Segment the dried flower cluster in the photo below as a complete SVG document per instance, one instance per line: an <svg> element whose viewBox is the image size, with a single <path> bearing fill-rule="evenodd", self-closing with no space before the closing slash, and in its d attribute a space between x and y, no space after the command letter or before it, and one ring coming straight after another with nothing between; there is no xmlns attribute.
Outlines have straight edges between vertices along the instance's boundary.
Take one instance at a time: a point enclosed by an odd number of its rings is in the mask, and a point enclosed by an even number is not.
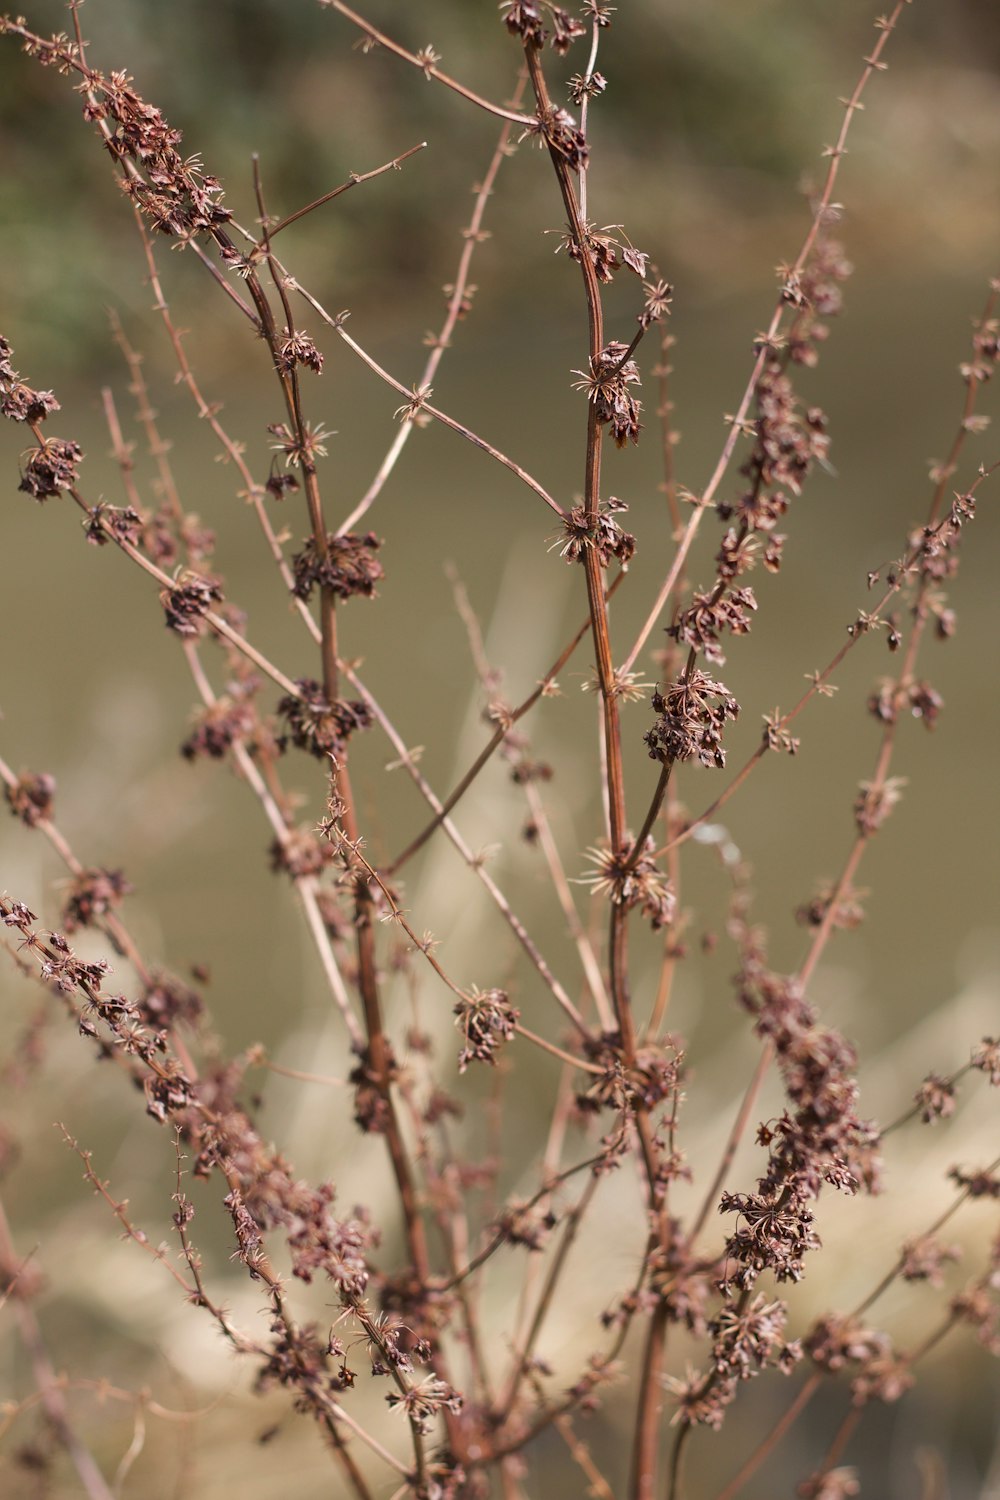
<svg viewBox="0 0 1000 1500"><path fill-rule="evenodd" d="M260 684L258 679L231 683L229 691L198 712L191 732L181 745L181 753L186 760L194 760L201 756L216 760L224 759L233 746L248 739L254 732L257 720L252 699Z"/></svg>
<svg viewBox="0 0 1000 1500"><path fill-rule="evenodd" d="M327 535L323 549L318 547L313 538L307 539L301 551L293 557L294 592L299 599L308 600L316 587L327 589L343 600L355 595L372 598L385 570L375 555L382 543L373 533L363 535Z"/></svg>
<svg viewBox="0 0 1000 1500"><path fill-rule="evenodd" d="M62 924L65 932L72 933L81 927L91 926L118 905L134 889L121 870L91 869L82 871L73 881L69 894L65 901L62 914Z"/></svg>
<svg viewBox="0 0 1000 1500"><path fill-rule="evenodd" d="M85 530L87 540L97 546L105 546L113 541L122 542L137 548L143 538L143 519L133 507L115 507L102 503L91 508ZM172 546L165 557L152 548L151 553L160 563L170 567L176 560L176 548Z"/></svg>
<svg viewBox="0 0 1000 1500"><path fill-rule="evenodd" d="M26 773L19 777L14 785L5 785L5 796L12 813L30 827L36 826L39 821L50 818L53 811L56 786L54 777L47 773Z"/></svg>
<svg viewBox="0 0 1000 1500"><path fill-rule="evenodd" d="M60 405L51 391L37 391L25 384L11 363L12 350L8 341L0 336L0 413L10 420L21 423L38 424L45 420L49 413L60 409Z"/></svg>
<svg viewBox="0 0 1000 1500"><path fill-rule="evenodd" d="M643 404L630 393L629 386L640 383L639 371L635 360L627 356L629 346L614 340L604 347L599 355L592 358L590 372L574 371L580 378L574 385L574 389L585 390L594 408L598 423L608 426L617 447L624 447L629 440L637 444L641 424L638 418Z"/></svg>
<svg viewBox="0 0 1000 1500"><path fill-rule="evenodd" d="M644 737L650 756L664 764L694 760L707 767L724 768L726 761L722 740L726 724L739 717L739 706L723 684L695 668L682 680L654 693L651 703L658 719Z"/></svg>
<svg viewBox="0 0 1000 1500"><path fill-rule="evenodd" d="M301 679L296 684L299 696L284 695L277 705L277 713L284 726L277 738L278 748L284 752L290 744L320 759L343 755L347 741L355 732L369 728L372 722L369 709L364 702L341 700L331 704L326 698L320 684L311 679Z"/></svg>
<svg viewBox="0 0 1000 1500"><path fill-rule="evenodd" d="M727 1242L727 1254L734 1265L729 1279L740 1289L751 1288L764 1270L770 1270L777 1281L798 1280L804 1273L803 1256L818 1247L811 1206L826 1184L853 1193L862 1185L871 1193L880 1187L876 1129L857 1114L858 1090L854 1074L858 1062L853 1048L836 1032L820 1024L814 1008L806 1002L795 983L771 973L751 931L745 933L742 969L738 981L739 1001L754 1018L755 1029L775 1051L789 1105L779 1118L759 1128L758 1141L769 1149L768 1166L754 1193L724 1193L720 1211L738 1215L739 1225Z"/></svg>
<svg viewBox="0 0 1000 1500"><path fill-rule="evenodd" d="M221 601L223 597L220 583L217 579L202 576L190 571L185 571L180 582L163 592L161 598L166 618L167 627L182 636L197 637L202 633L205 617L213 604Z"/></svg>
<svg viewBox="0 0 1000 1500"><path fill-rule="evenodd" d="M695 593L690 606L681 613L667 632L672 638L704 656L713 663L722 664L726 660L719 640L724 634L745 635L750 631L750 613L757 610L757 602L752 589L744 587L731 589L727 592L718 589L711 594Z"/></svg>
<svg viewBox="0 0 1000 1500"><path fill-rule="evenodd" d="M588 856L596 869L584 878L595 894L604 895L615 905L625 910L638 909L650 922L655 931L667 926L675 919L676 897L670 882L656 864L652 842L648 839L642 852L633 852L631 843L616 853L605 847L589 850Z"/></svg>
<svg viewBox="0 0 1000 1500"><path fill-rule="evenodd" d="M454 1008L457 1026L464 1036L464 1045L459 1055L459 1069L463 1073L471 1060L495 1064L500 1048L513 1037L520 1012L510 1004L507 994L498 989L482 992L476 990L459 1001Z"/></svg>
<svg viewBox="0 0 1000 1500"><path fill-rule="evenodd" d="M581 559L588 548L596 552L602 568L606 568L614 556L625 569L635 553L635 537L624 530L614 518L615 514L624 512L629 507L623 502L613 497L603 503L595 519L591 520L582 504L575 505L564 518L565 539L560 546L560 555L572 562Z"/></svg>

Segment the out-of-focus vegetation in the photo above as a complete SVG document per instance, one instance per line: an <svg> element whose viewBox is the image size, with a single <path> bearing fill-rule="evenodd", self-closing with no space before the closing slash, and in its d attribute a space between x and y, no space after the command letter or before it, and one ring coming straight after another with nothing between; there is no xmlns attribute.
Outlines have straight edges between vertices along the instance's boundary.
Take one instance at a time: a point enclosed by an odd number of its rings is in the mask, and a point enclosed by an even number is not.
<svg viewBox="0 0 1000 1500"><path fill-rule="evenodd" d="M451 264L459 205L489 152L494 123L380 50L359 59L355 30L313 0L90 0L83 13L95 66L126 68L226 187L227 200L248 225L254 218L249 153L259 152L270 206L287 213L354 171L364 171L412 146L416 118L430 148L418 161L295 228L295 260L299 278L337 303L405 322L413 291ZM631 0L615 16L613 77L594 114L595 161L591 194L603 220L626 219L629 234L695 296L724 295L759 282L761 254L779 255L802 216L796 198L803 167L838 127L837 97L852 79L871 13L866 0L831 5L801 0ZM1000 199L990 188L1000 150L1000 9L989 0L950 0L947 5L914 4L879 89L880 130L851 146L851 248L873 269L905 277L948 263L967 269L1000 237ZM0 215L5 239L0 294L13 338L27 325L41 362L57 354L61 371L87 367L108 345L105 305L125 289L144 307L127 207L112 180L96 132L79 120L79 99L22 60L11 42L0 51ZM413 49L432 43L447 70L493 99L509 95L518 67L517 47L497 44L498 12L493 0L374 0L363 13ZM500 188L505 247L518 227L534 237L539 222L562 228L544 174L522 169L508 174ZM476 268L486 304L499 313L522 296L520 260L486 246ZM35 27L64 28L67 14L58 0L36 0L28 18Z"/></svg>

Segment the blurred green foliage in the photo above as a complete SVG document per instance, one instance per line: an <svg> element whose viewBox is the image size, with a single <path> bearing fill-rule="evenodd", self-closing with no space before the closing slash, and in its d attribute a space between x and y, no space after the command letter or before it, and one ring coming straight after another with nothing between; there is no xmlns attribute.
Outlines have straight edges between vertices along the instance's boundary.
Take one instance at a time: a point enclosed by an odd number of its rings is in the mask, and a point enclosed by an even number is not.
<svg viewBox="0 0 1000 1500"><path fill-rule="evenodd" d="M361 56L358 32L342 17L310 0L89 0L82 13L92 63L105 69L125 68L227 188L227 201L244 223L253 224L250 153L260 153L269 208L285 214L355 172L368 170L426 137L430 149L402 170L302 222L295 230L295 266L300 278L339 305L378 309L389 321L421 285L437 285L452 260L460 216L495 138L495 122L384 51ZM629 233L672 276L708 294L740 288L758 239L801 210L797 196L803 169L819 174L821 148L839 126L837 98L851 88L872 32L868 0L830 5L808 0L634 0L619 6L599 59L610 86L591 114L595 157L592 196L603 222L624 219ZM56 355L61 373L88 366L108 345L104 306L123 294L138 299L135 238L94 130L83 124L71 82L43 71L7 39L0 48L0 205L5 245L0 292L9 337L30 328L32 349L44 363ZM851 189L870 192L872 219L860 231L903 265L979 253L997 237L997 207L980 190L1000 145L1000 8L988 0L952 0L946 7L915 5L893 46L892 78L883 81L879 108L888 113L880 147L857 142ZM495 0L426 0L418 6L373 0L365 16L413 49L433 43L445 69L494 100L510 96L519 50L503 30ZM505 241L544 222L560 228L545 174L520 170L502 185ZM487 252L477 278L500 308L520 297L519 270ZM913 189L893 150L903 141L920 156L920 198L936 205L932 221L913 232ZM27 22L43 32L69 25L63 0L35 0ZM585 66L579 43L553 75Z"/></svg>

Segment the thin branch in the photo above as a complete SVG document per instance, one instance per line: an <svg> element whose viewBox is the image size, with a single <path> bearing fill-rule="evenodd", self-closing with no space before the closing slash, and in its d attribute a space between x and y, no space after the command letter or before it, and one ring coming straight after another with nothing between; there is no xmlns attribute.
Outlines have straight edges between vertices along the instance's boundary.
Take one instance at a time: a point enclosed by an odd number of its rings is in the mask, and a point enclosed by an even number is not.
<svg viewBox="0 0 1000 1500"><path fill-rule="evenodd" d="M348 180L270 226L268 230L268 240L272 242L276 235L314 210L332 201L349 190L390 170L399 170L406 160L426 148L428 143L423 141L405 151L400 155L376 168L362 174L352 173Z"/></svg>
<svg viewBox="0 0 1000 1500"><path fill-rule="evenodd" d="M474 207L469 223L462 231L464 243L457 271L449 293L445 318L439 333L433 338L430 353L416 387L419 391L432 387L438 368L459 320L467 309L467 296L471 295L469 272L476 246L488 237L482 226L486 208L503 161L515 149L510 145L511 123L505 121L482 183L477 186ZM354 529L374 503L392 472L412 432L416 430L416 422L401 423L394 439L373 480L359 503L339 528L338 535ZM512 96L512 107L517 109L527 80L523 69Z"/></svg>
<svg viewBox="0 0 1000 1500"><path fill-rule="evenodd" d="M431 49L426 49L424 54L413 54L391 39L339 0L318 0L322 6L335 10L365 33L365 37L421 70L428 79L433 79L453 90L469 102L494 115L522 126L527 129L533 129L537 123L534 118L492 103L467 88L438 69Z"/></svg>
<svg viewBox="0 0 1000 1500"><path fill-rule="evenodd" d="M457 433L510 471L538 496L561 519L564 513L562 508L535 478L517 463L474 432L430 403L426 392L407 386L393 377L347 333L343 325L346 314L332 315L294 278L288 276L287 283L290 289L298 292L372 372L406 399L404 420L411 420L421 413L426 413Z"/></svg>
<svg viewBox="0 0 1000 1500"><path fill-rule="evenodd" d="M345 665L344 674L362 698L392 744L398 758L428 803L441 816L441 825L450 840L468 866L480 879L542 979L564 1012L583 1037L589 1038L590 1030L580 1012L551 970L525 927L484 867L483 860L472 852L450 819L442 814L442 805L422 775L412 754L377 701L352 668Z"/></svg>
<svg viewBox="0 0 1000 1500"><path fill-rule="evenodd" d="M52 1364L34 1311L21 1289L15 1287L13 1294L14 1311L23 1344L30 1363L40 1400L57 1439L68 1455L88 1500L115 1500L114 1494L106 1482L93 1456L72 1424L60 1381ZM0 1201L0 1252L5 1268L14 1268L18 1263L4 1207Z"/></svg>
<svg viewBox="0 0 1000 1500"><path fill-rule="evenodd" d="M539 700L553 692L558 674L566 664L590 628L589 616L581 625L553 664L539 680L536 686L521 704L505 713L504 718L472 765L449 796L439 804L434 817L386 869L387 875L393 875L416 853L444 821L493 755L503 744L509 729L528 713ZM624 572L620 572L607 591L607 599L611 598L625 577Z"/></svg>
<svg viewBox="0 0 1000 1500"><path fill-rule="evenodd" d="M719 458L685 530L672 564L650 612L620 670L628 673L643 648L676 584L706 510L711 507L727 472L739 438L745 428L752 401L778 334L788 305L783 288L797 281L812 251L821 228L827 223L835 185L846 149L846 141L855 113L863 108L861 98L874 73L884 68L881 57L890 36L910 0L898 0L890 15L880 21L878 39L870 54L864 59L864 67L850 97L845 101L844 116L835 146L825 151L829 164L824 184L814 206L807 232L794 263L783 276L783 283L766 332L758 337L755 361L735 415L727 418L729 432Z"/></svg>
<svg viewBox="0 0 1000 1500"><path fill-rule="evenodd" d="M776 1422L771 1430L741 1466L738 1472L717 1496L715 1500L732 1500L777 1447L823 1384L823 1376L815 1371L808 1378L795 1397Z"/></svg>
<svg viewBox="0 0 1000 1500"><path fill-rule="evenodd" d="M600 1180L595 1174L588 1180L578 1201L566 1217L558 1246L552 1258L523 1344L515 1353L515 1364L498 1416L500 1421L504 1421L513 1409L534 1348L552 1304L558 1284L562 1277L583 1218L592 1201Z"/></svg>

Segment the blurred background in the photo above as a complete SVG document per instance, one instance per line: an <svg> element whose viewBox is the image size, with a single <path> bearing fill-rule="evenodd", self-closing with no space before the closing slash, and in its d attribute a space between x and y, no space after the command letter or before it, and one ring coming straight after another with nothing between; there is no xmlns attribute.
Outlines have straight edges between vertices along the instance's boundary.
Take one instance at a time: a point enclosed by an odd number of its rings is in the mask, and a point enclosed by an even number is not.
<svg viewBox="0 0 1000 1500"><path fill-rule="evenodd" d="M832 473L817 472L790 516L783 573L753 581L761 604L749 641L734 643L722 675L744 707L729 741L732 770L756 747L762 715L791 704L867 602L866 575L898 555L929 501L928 464L948 451L965 393L957 371L999 261L1000 11L988 0L908 9L854 125L837 193L854 276L819 367L798 388L830 415ZM125 868L136 889L123 914L149 956L179 972L205 965L214 1025L231 1052L260 1041L284 1065L344 1077L346 1052L289 889L267 869L270 836L249 793L225 770L179 759L195 694L151 588L110 549L90 549L61 500L39 507L15 488L22 432L1 431L0 753L14 768L55 774L58 822L83 862ZM310 0L89 0L82 13L95 66L126 69L216 175L239 222L255 224L250 155L258 152L269 210L279 216L425 140L427 150L285 231L281 252L292 273L406 386L419 378L498 123L379 49L365 56L354 27ZM590 214L599 225L620 225L675 286L671 383L680 481L696 493L710 474L775 299L775 266L796 256L842 110L875 36L869 7L854 0L635 0L620 5L598 61L610 84L591 112ZM47 1027L44 1068L4 1109L19 1152L3 1188L19 1251L37 1250L49 1285L38 1307L59 1368L193 1412L224 1398L196 1423L151 1418L124 1495L270 1498L294 1470L296 1499L330 1494L330 1465L309 1426L256 1399L208 1325L116 1229L51 1125L61 1118L154 1242L170 1240L171 1146L58 1018ZM926 645L921 670L946 701L938 730L903 725L893 771L907 778L904 799L861 867L868 921L829 949L812 997L861 1050L864 1113L892 1119L928 1071L952 1072L1000 1015L996 758L998 593L996 487L985 486L954 591L956 640ZM318 672L215 441L178 385L128 208L70 82L38 67L8 37L0 46L0 328L25 379L61 399L49 431L82 442L87 498L124 503L100 406L103 386L130 422L129 380L108 328L112 309L138 348L186 503L215 531L228 595L249 612L249 633L293 678ZM559 559L551 516L534 495L451 432L419 430L366 523L385 538L381 597L345 609L345 645L440 793L450 788L483 744L482 703L445 566L458 570L510 702L529 692L586 613L582 576ZM569 387L587 352L579 274L557 249L563 216L547 159L528 141L503 165L470 276L479 289L435 380L434 402L519 460L565 505L583 484L583 398ZM863 641L837 678L841 690L799 720L800 755L766 760L725 814L726 831L748 861L776 968L794 968L808 939L793 914L844 862L856 784L872 772L878 733L864 700L891 663L882 637ZM947 1495L956 1500L999 1494L996 1367L956 1336L935 1353L909 1401L871 1415L849 1454L876 1495ZM945 1170L993 1158L997 1117L978 1078L952 1122L892 1139L886 1198L823 1214L824 1268L794 1296L797 1330L831 1305L850 1307L950 1199ZM669 1016L693 1068L684 1139L696 1174L709 1172L756 1053L732 1001L724 890L712 850L688 847L682 894L691 940ZM282 419L263 349L192 256L159 244L160 273L202 388L262 479L271 461L266 424ZM558 1024L491 909L449 848L433 845L405 881L410 921L441 939L444 966L463 983L504 984L532 1026L558 1038ZM377 1141L358 1148L348 1092L258 1074L260 1120L305 1177L335 1176L345 1211L361 1196L393 1222ZM323 475L331 523L349 515L394 436L399 400L317 324L326 368L306 386L310 413L335 433ZM526 721L535 753L557 769L547 800L569 874L600 835L594 708L586 643L559 678L564 692ZM580 1249L573 1296L550 1321L540 1352L569 1380L598 1341L594 1316L636 1271L642 1227L635 1182L618 1173ZM491 0L374 1L364 14L413 50L432 43L445 70L493 100L510 97L519 61ZM575 960L538 855L517 838L525 803L497 764L463 803L459 824L472 847L496 846L490 867L562 976L575 985ZM648 347L642 351L646 432L637 449L607 455L605 489L627 501L639 552L612 611L616 650L625 655L671 558ZM425 813L373 734L353 752L363 823L376 856L392 856L422 825ZM505 1192L529 1185L555 1083L548 1060L518 1055L505 1114ZM55 924L64 873L43 841L12 821L0 827L0 887ZM791 1391L771 1378L754 1383L729 1416L725 1442L694 1445L706 1496L715 1493ZM837 1390L745 1494L784 1493L815 1465L849 1398ZM17 1497L77 1495L71 1472L26 1467L39 1419L28 1411L6 1433L0 1483ZM228 1263L227 1225L203 1194L195 1234L225 1298L253 1325L261 1300ZM131 1406L82 1391L73 1404L109 1475L134 1439ZM629 1406L628 1371L619 1394L581 1430L617 1486ZM625 713L630 806L639 819L654 775L642 745L648 702ZM879 1311L904 1347L932 1325L942 1295L924 1290ZM6 963L2 1023L8 1053L40 1001ZM631 337L639 285L623 271L607 293L608 336ZM486 1292L486 1325L503 1339L523 1257ZM708 805L728 778L686 769L678 789L692 813ZM449 998L425 987L421 1021L454 1053ZM976 1274L990 1225L971 1209L952 1228ZM308 765L291 767L307 826L323 815L321 780ZM19 1397L31 1383L8 1323L0 1347L4 1384ZM537 1494L566 1492L563 1450L540 1444ZM471 1105L466 1148L485 1149L477 1109L493 1081L469 1074L457 1086ZM710 583L719 534L708 516L689 571L696 587ZM636 994L656 988L657 944L636 942ZM37 0L26 20L42 33L68 26L64 5ZM962 485L998 454L990 432L969 442ZM729 1186L750 1187L761 1157L748 1146ZM404 982L389 997L397 1035L410 1017ZM277 519L297 539L306 527L294 496ZM138 443L137 479L155 504L151 464ZM579 46L551 78L584 69Z"/></svg>

